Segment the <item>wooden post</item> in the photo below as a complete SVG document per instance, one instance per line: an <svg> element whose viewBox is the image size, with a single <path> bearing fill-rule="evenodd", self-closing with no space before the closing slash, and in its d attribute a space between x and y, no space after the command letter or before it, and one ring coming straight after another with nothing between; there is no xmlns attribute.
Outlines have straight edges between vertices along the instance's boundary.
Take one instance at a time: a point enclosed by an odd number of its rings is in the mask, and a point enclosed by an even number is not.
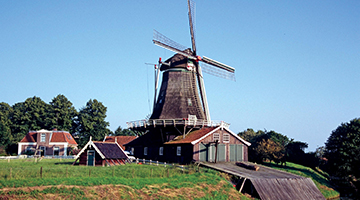
<svg viewBox="0 0 360 200"><path fill-rule="evenodd" d="M43 169L41 166L40 171L40 178L42 178L42 175L43 171L42 173Z"/></svg>
<svg viewBox="0 0 360 200"><path fill-rule="evenodd" d="M215 143L215 163L217 163L217 158L218 144L218 140L216 140Z"/></svg>
<svg viewBox="0 0 360 200"><path fill-rule="evenodd" d="M241 193L242 190L244 185L247 178L244 178L244 182L243 180L242 184L240 188L239 191Z"/></svg>

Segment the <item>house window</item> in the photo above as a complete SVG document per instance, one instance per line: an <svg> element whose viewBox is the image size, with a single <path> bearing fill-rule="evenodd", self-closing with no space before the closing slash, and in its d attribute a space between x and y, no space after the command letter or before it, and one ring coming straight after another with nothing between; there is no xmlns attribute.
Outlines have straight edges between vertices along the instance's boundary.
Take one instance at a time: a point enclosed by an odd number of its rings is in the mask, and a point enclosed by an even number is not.
<svg viewBox="0 0 360 200"><path fill-rule="evenodd" d="M148 153L148 147L144 147L144 155L147 155Z"/></svg>
<svg viewBox="0 0 360 200"><path fill-rule="evenodd" d="M181 156L181 146L177 146L177 156Z"/></svg>
<svg viewBox="0 0 360 200"><path fill-rule="evenodd" d="M32 147L28 146L29 147L26 147L25 153L31 153L32 151Z"/></svg>
<svg viewBox="0 0 360 200"><path fill-rule="evenodd" d="M59 147L54 147L53 152L54 157L55 156L59 156Z"/></svg>
<svg viewBox="0 0 360 200"><path fill-rule="evenodd" d="M131 152L131 155L134 155L134 147L132 147L131 150L130 154Z"/></svg>
<svg viewBox="0 0 360 200"><path fill-rule="evenodd" d="M229 143L230 141L230 135L228 134L223 134L223 142L225 143Z"/></svg>
<svg viewBox="0 0 360 200"><path fill-rule="evenodd" d="M164 147L159 147L159 155L163 155L163 151Z"/></svg>
<svg viewBox="0 0 360 200"><path fill-rule="evenodd" d="M45 141L46 134L45 133L41 133L41 137L40 141L42 142L46 142Z"/></svg>
<svg viewBox="0 0 360 200"><path fill-rule="evenodd" d="M214 133L213 136L213 141L220 141L220 134L218 133Z"/></svg>

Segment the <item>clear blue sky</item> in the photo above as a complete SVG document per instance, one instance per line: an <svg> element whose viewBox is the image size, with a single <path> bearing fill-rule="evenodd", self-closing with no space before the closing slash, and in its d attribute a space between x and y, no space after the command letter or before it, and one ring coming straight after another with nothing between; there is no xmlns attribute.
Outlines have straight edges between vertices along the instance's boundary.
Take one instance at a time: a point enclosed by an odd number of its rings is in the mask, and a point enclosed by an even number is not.
<svg viewBox="0 0 360 200"><path fill-rule="evenodd" d="M332 1L315 1L311 0L295 1L234 1L196 0L196 38L198 53L222 62L236 68L236 82L231 81L208 75L204 76L210 111L213 120L222 120L231 124L230 129L237 133L251 127L255 130L273 130L309 144L308 151L314 151L318 146L322 146L333 130L343 122L347 122L360 116L360 1L356 0ZM153 28L184 46L191 46L188 24L186 0L176 1L83 1L0 1L0 8L0 101L13 105L36 95L46 102L50 102L57 94L63 94L79 109L84 106L89 99L98 99L108 108L107 118L113 131L119 126L126 127L126 122L143 119L150 113L153 99L154 77L153 67L143 64L147 62L156 62L158 57L169 58L173 53L154 45L152 41Z"/></svg>

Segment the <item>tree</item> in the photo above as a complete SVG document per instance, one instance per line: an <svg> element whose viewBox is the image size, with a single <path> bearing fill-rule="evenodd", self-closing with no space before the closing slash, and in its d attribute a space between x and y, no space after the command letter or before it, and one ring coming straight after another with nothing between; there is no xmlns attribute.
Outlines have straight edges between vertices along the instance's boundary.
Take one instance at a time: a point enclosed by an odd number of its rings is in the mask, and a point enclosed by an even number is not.
<svg viewBox="0 0 360 200"><path fill-rule="evenodd" d="M130 129L122 129L120 125L115 131L114 134L114 136L136 136L137 134L133 131Z"/></svg>
<svg viewBox="0 0 360 200"><path fill-rule="evenodd" d="M78 117L76 120L77 128L76 127L77 133L77 141L80 147L82 147L88 142L90 135L94 141L102 141L107 134L108 136L111 132L107 127L109 126L109 122L105 122L107 108L100 102L95 99L93 100L90 99L86 104L85 108L80 109Z"/></svg>
<svg viewBox="0 0 360 200"><path fill-rule="evenodd" d="M34 96L34 97L26 99L25 102L16 103L13 107L13 112L10 117L12 124L11 131L16 142L20 141L28 132L29 130L33 130L50 129L49 125L48 110L50 110L49 104L47 104L38 97Z"/></svg>
<svg viewBox="0 0 360 200"><path fill-rule="evenodd" d="M2 102L0 104L0 147L2 146L5 150L9 148L7 147L12 144L13 140L13 139L11 132L11 128L10 130L11 125L10 116L13 111L10 105L6 103Z"/></svg>
<svg viewBox="0 0 360 200"><path fill-rule="evenodd" d="M308 144L304 142L296 141L291 140L286 147L287 156L286 160L292 162L304 165L309 160L306 160L306 156L305 149L308 148Z"/></svg>
<svg viewBox="0 0 360 200"><path fill-rule="evenodd" d="M59 130L63 130L73 132L74 128L74 124L73 122L78 113L77 112L72 103L63 95L59 94L59 95L52 99L51 103L50 101L51 108L49 112L49 120L50 124L47 126L50 126Z"/></svg>
<svg viewBox="0 0 360 200"><path fill-rule="evenodd" d="M245 131L241 132L238 133L238 136L251 143L255 141L257 137L258 137L264 134L265 132L258 130L260 131L255 132L253 129L249 128Z"/></svg>
<svg viewBox="0 0 360 200"><path fill-rule="evenodd" d="M333 131L325 144L326 149L325 152L325 156L328 160L328 166L329 172L333 175L340 177L347 177L351 176L353 177L360 178L360 118L356 118L347 123L342 123L337 129Z"/></svg>

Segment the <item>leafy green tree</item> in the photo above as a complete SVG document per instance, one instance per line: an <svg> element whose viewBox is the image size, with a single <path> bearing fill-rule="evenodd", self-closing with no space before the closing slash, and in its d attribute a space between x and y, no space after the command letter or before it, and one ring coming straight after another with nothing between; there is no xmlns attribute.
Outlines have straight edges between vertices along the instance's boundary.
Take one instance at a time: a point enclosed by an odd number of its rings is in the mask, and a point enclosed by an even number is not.
<svg viewBox="0 0 360 200"><path fill-rule="evenodd" d="M356 179L360 178L360 118L355 118L349 122L340 124L337 129L333 131L325 144L326 145L325 156L328 160L328 166L329 172L333 175L340 177L355 177Z"/></svg>
<svg viewBox="0 0 360 200"><path fill-rule="evenodd" d="M93 100L90 99L86 104L85 108L80 109L78 117L76 120L77 128L77 134L75 138L77 138L79 146L82 147L86 144L91 136L93 141L102 141L107 134L108 136L111 132L107 127L109 126L109 122L105 121L107 108L100 102L95 99Z"/></svg>
<svg viewBox="0 0 360 200"><path fill-rule="evenodd" d="M13 111L10 105L6 103L2 102L0 104L0 146L2 146L4 150L9 148L7 147L13 143L13 138L11 132L11 128L10 130L11 125L10 116Z"/></svg>
<svg viewBox="0 0 360 200"><path fill-rule="evenodd" d="M306 157L305 149L308 148L308 144L304 142L296 141L291 140L287 145L286 148L287 157L286 159L287 161L296 163L304 165L307 162Z"/></svg>
<svg viewBox="0 0 360 200"><path fill-rule="evenodd" d="M26 99L25 102L16 103L13 107L13 112L10 118L12 122L11 131L16 142L20 141L28 132L29 130L33 130L50 129L49 124L48 111L50 110L50 106L43 101L38 97L34 96L34 97Z"/></svg>
<svg viewBox="0 0 360 200"><path fill-rule="evenodd" d="M73 132L74 130L74 120L78 113L72 103L63 95L60 94L51 100L50 104L51 108L49 111L49 123L51 123L47 126L50 126L59 130L63 130Z"/></svg>
<svg viewBox="0 0 360 200"><path fill-rule="evenodd" d="M120 125L115 131L114 134L114 136L136 136L137 134L133 131L130 129L122 129Z"/></svg>

